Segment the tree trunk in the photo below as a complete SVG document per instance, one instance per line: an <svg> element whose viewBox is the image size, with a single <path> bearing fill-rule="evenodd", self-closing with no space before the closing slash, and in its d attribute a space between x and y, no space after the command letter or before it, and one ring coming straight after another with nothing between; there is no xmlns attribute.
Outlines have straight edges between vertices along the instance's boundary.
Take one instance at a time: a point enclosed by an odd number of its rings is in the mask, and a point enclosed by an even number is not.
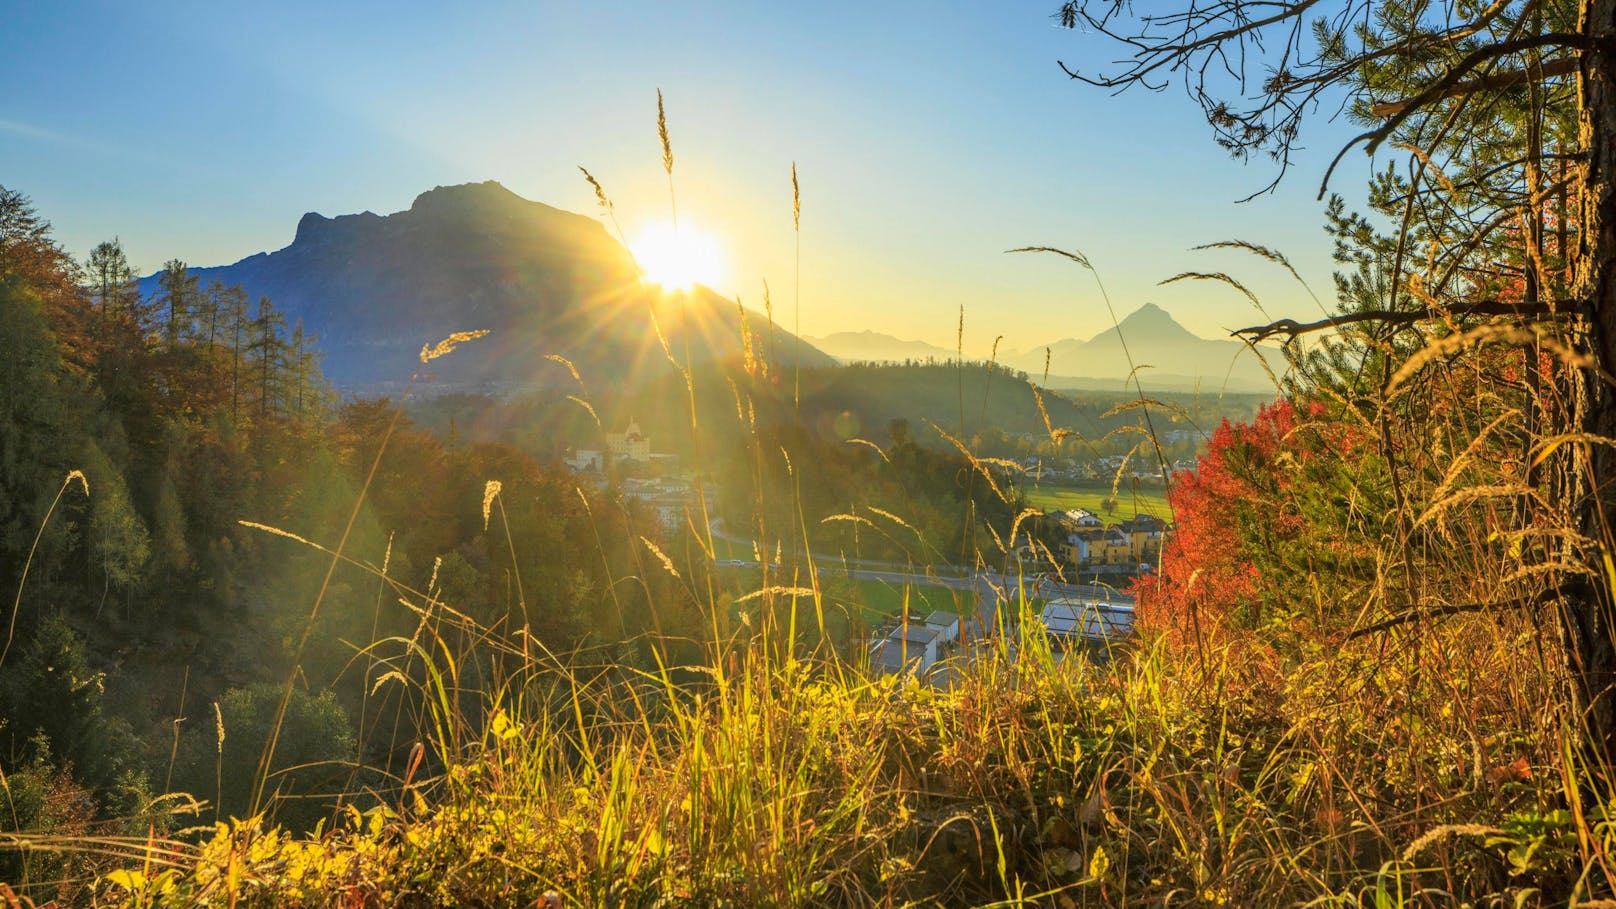
<svg viewBox="0 0 1616 909"><path fill-rule="evenodd" d="M1593 43L1583 54L1579 80L1579 140L1587 158L1582 163L1581 201L1577 219L1579 232L1573 299L1578 300L1588 337L1583 341L1603 372L1616 371L1616 181L1616 66L1608 49L1616 35L1616 0L1581 0L1579 28ZM1571 703L1588 735L1590 770L1609 772L1616 764L1616 615L1612 600L1612 578L1605 568L1607 555L1616 558L1610 526L1616 508L1616 447L1595 442L1588 444L1582 469L1572 471L1578 527L1592 549L1584 555L1591 581L1563 599L1562 622L1570 662ZM1616 438L1616 392L1591 369L1582 369L1581 429L1604 439Z"/></svg>

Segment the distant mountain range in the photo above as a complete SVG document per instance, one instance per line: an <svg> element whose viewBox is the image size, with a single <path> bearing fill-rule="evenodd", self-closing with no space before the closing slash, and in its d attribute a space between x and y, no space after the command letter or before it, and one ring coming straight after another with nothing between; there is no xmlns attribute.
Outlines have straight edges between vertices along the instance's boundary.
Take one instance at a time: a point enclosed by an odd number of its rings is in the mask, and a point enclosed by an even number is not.
<svg viewBox="0 0 1616 909"><path fill-rule="evenodd" d="M699 362L741 355L739 306L702 287L674 297L642 284L629 254L596 220L524 199L493 181L435 188L418 196L408 210L381 217L371 212L329 218L313 212L303 215L290 246L223 266L191 269L204 282L242 285L253 297L268 295L277 307L317 336L326 374L340 387L353 390L384 388L407 380L418 367L421 348L458 331L489 329L493 334L426 367L441 384L461 388L518 389L572 381L565 366L549 356L566 357L588 384L620 383L669 367L651 312L675 357ZM775 328L772 349L787 363L797 348L788 332ZM803 366L830 364L831 359L809 345L801 346ZM747 313L752 332L763 339L770 330L762 314ZM143 294L156 293L156 275L141 280Z"/></svg>
<svg viewBox="0 0 1616 909"><path fill-rule="evenodd" d="M957 357L956 351L921 341L910 341L869 330L838 332L821 337L804 336L804 340L842 362L902 362L908 360L923 361L929 359L944 360Z"/></svg>
<svg viewBox="0 0 1616 909"><path fill-rule="evenodd" d="M1120 390L1134 367L1142 367L1139 375L1146 388L1181 391L1197 389L1265 393L1275 389L1264 362L1278 374L1283 371L1283 360L1271 346L1260 356L1242 342L1230 339L1210 339L1196 336L1154 303L1146 303L1115 326L1087 340L1064 339L1021 352L1001 352L1000 362L1040 380L1048 367L1049 385L1056 388ZM807 340L841 362L875 361L946 360L957 356L955 351L924 342L910 341L871 331L837 333Z"/></svg>

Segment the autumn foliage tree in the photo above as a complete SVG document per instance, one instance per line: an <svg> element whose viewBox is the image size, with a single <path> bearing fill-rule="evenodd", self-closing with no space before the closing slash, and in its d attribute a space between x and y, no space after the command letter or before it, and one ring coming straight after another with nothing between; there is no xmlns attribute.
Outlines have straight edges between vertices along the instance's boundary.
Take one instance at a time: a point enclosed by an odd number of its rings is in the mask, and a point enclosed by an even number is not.
<svg viewBox="0 0 1616 909"><path fill-rule="evenodd" d="M1384 477L1363 429L1332 415L1329 408L1318 400L1280 401L1263 408L1251 423L1222 423L1194 470L1180 473L1168 495L1176 527L1166 546L1159 572L1145 577L1138 586L1141 617L1147 626L1167 632L1177 645L1202 647L1228 639L1230 634L1257 632L1274 646L1344 628L1355 618L1325 605L1314 595L1312 579L1322 574L1336 580L1373 576L1374 568L1362 536L1384 502Z"/></svg>

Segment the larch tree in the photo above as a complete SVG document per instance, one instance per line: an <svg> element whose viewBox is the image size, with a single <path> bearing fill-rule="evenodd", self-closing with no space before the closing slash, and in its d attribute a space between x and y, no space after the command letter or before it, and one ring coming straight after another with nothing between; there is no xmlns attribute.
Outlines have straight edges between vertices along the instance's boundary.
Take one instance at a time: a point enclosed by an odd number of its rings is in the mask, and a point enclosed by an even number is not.
<svg viewBox="0 0 1616 909"><path fill-rule="evenodd" d="M1504 344L1525 350L1535 399L1550 403L1527 418L1527 483L1553 513L1521 518L1521 531L1541 534L1525 552L1518 574L1538 586L1514 585L1489 602L1449 605L1494 610L1545 602L1556 607L1566 657L1570 716L1585 733L1588 769L1608 773L1616 764L1616 612L1606 559L1616 552L1609 516L1616 515L1616 165L1616 0L1189 0L1150 10L1126 0L1067 0L1055 14L1061 24L1111 42L1120 59L1097 66L1061 64L1071 77L1112 90L1182 88L1199 104L1217 142L1238 157L1268 154L1283 179L1306 121L1324 111L1343 109L1365 129L1339 153L1407 151L1408 176L1378 180L1370 195L1401 219L1401 231L1383 247L1385 279L1373 294L1344 295L1341 312L1306 324L1287 319L1246 331L1247 338L1289 338L1352 327L1381 351L1401 352L1400 363L1382 358L1376 389L1382 397L1423 368ZM1414 602L1388 607L1393 619L1419 620L1430 613Z"/></svg>
<svg viewBox="0 0 1616 909"><path fill-rule="evenodd" d="M248 294L238 285L227 290L221 304L226 330L230 337L231 356L230 373L231 401L230 419L234 423L239 422L241 391L241 369L246 349L246 335L251 323L248 317Z"/></svg>
<svg viewBox="0 0 1616 909"><path fill-rule="evenodd" d="M91 300L98 313L99 321L103 324L109 319L134 310L138 292L134 270L130 264L118 238L98 244L93 248L86 263L85 270Z"/></svg>
<svg viewBox="0 0 1616 909"><path fill-rule="evenodd" d="M173 347L186 338L191 329L193 319L201 301L197 277L190 274L186 263L177 259L167 261L158 277L161 299L167 310L164 335L169 346Z"/></svg>
<svg viewBox="0 0 1616 909"><path fill-rule="evenodd" d="M285 316L276 310L267 296L260 296L256 313L248 326L251 336L246 348L249 361L258 372L258 417L265 420L273 413L278 413L282 402L287 345L282 335L285 324Z"/></svg>

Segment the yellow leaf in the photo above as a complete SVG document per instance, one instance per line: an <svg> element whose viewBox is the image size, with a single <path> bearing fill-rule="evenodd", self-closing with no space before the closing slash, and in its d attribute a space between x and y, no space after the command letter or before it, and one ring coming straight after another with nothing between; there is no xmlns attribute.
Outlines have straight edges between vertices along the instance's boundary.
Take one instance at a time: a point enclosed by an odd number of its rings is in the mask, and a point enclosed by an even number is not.
<svg viewBox="0 0 1616 909"><path fill-rule="evenodd" d="M145 881L145 875L139 871L127 869L118 869L106 874L106 881L131 892L138 892L143 889Z"/></svg>
<svg viewBox="0 0 1616 909"><path fill-rule="evenodd" d="M1088 877L1092 880L1101 880L1109 868L1110 860L1102 845L1097 844L1088 864Z"/></svg>
<svg viewBox="0 0 1616 909"><path fill-rule="evenodd" d="M498 740L507 741L513 738L519 733L515 724L511 722L503 710L496 712L491 727L491 732Z"/></svg>

